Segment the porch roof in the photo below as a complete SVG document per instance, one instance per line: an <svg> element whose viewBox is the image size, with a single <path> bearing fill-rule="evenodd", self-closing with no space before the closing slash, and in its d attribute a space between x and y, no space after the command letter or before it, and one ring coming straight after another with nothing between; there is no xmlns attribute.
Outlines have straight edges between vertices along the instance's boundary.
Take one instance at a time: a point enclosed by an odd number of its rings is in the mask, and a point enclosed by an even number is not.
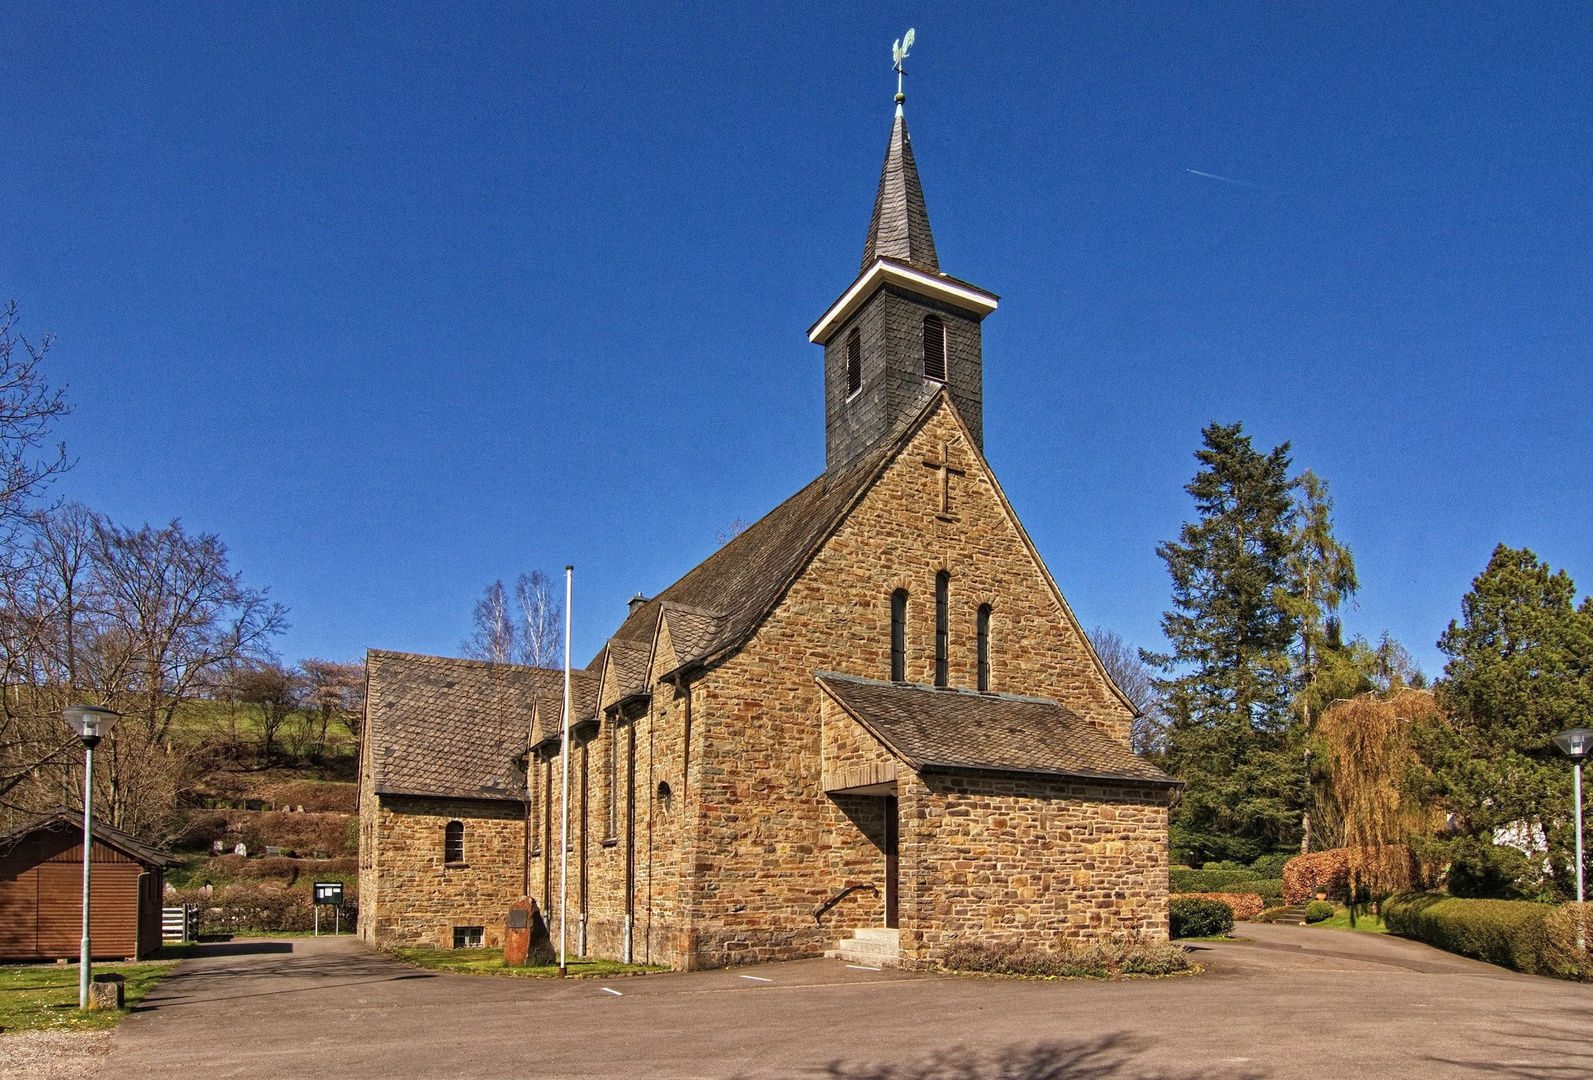
<svg viewBox="0 0 1593 1080"><path fill-rule="evenodd" d="M885 682L829 672L816 672L817 681L834 700L902 760L916 770L1020 772L1174 786L1177 782L1054 700Z"/></svg>

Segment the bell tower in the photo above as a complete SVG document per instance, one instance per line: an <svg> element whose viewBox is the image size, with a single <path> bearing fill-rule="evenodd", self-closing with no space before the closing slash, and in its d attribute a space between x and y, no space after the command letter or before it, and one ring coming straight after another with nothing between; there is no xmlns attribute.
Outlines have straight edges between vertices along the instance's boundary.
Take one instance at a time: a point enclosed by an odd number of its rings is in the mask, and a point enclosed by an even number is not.
<svg viewBox="0 0 1593 1080"><path fill-rule="evenodd" d="M903 110L904 93L898 92L894 119L865 246L860 275L809 331L809 340L824 347L827 472L833 474L846 467L917 414L944 387L982 450L982 319L997 308L998 296L941 272Z"/></svg>

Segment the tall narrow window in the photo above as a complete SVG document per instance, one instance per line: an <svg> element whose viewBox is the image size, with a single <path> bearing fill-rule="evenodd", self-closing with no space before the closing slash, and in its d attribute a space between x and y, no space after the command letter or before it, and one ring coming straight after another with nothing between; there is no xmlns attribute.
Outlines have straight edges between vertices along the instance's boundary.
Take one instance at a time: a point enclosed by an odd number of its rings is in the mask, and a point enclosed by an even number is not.
<svg viewBox="0 0 1593 1080"><path fill-rule="evenodd" d="M979 607L977 613L977 689L982 692L990 690L990 633L991 605L985 604Z"/></svg>
<svg viewBox="0 0 1593 1080"><path fill-rule="evenodd" d="M855 327L848 335L845 343L846 357L847 396L849 397L861 390L862 374L860 331Z"/></svg>
<svg viewBox="0 0 1593 1080"><path fill-rule="evenodd" d="M947 377L946 364L946 334L944 322L938 315L928 315L923 322L924 377L945 383Z"/></svg>
<svg viewBox="0 0 1593 1080"><path fill-rule="evenodd" d="M464 826L462 822L457 820L449 822L445 827L444 846L444 862L450 864L461 864L465 862L464 845Z"/></svg>
<svg viewBox="0 0 1593 1080"><path fill-rule="evenodd" d="M938 687L948 686L949 620L949 573L942 571L936 575L935 588L935 657L934 684Z"/></svg>
<svg viewBox="0 0 1593 1080"><path fill-rule="evenodd" d="M898 589L891 595L891 645L890 676L892 681L901 682L906 680L906 626L908 599L907 590Z"/></svg>

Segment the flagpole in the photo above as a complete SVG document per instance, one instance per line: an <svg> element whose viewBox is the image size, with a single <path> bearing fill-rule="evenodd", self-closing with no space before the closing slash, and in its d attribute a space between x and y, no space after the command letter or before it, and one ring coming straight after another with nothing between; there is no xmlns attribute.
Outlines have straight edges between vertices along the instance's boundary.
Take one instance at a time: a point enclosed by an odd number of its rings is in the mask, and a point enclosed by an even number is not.
<svg viewBox="0 0 1593 1080"><path fill-rule="evenodd" d="M559 932L560 936L559 961L559 976L567 976L567 881L569 834L569 816L568 812L571 708L571 605L573 589L573 565L566 565L565 635L563 725L561 744L561 843Z"/></svg>

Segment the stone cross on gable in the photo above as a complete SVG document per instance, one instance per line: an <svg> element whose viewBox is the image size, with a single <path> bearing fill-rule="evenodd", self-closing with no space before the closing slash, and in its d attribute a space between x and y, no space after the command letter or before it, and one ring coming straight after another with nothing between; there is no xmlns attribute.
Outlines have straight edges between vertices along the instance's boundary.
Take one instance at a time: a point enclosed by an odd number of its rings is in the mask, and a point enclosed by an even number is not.
<svg viewBox="0 0 1593 1080"><path fill-rule="evenodd" d="M939 471L940 487L940 495L938 517L944 520L952 520L950 500L950 479L952 475L961 476L966 475L965 470L952 466L949 454L949 441L942 440L940 447L939 460L924 460L924 466Z"/></svg>

